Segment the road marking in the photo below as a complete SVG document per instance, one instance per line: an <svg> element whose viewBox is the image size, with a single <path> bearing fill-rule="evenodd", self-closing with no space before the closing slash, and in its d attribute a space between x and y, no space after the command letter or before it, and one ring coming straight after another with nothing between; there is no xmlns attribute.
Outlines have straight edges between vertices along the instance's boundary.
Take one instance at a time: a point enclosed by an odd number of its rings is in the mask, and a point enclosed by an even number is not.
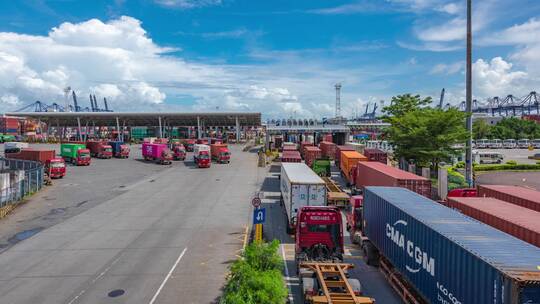
<svg viewBox="0 0 540 304"><path fill-rule="evenodd" d="M156 300L161 291L172 274L180 261L184 255L187 249L188 248L184 248L184 249L178 257L177 259L170 270L158 289L150 301L149 304L153 304Z"/></svg>
<svg viewBox="0 0 540 304"><path fill-rule="evenodd" d="M281 246L281 250L284 262L286 279L287 283L287 288L289 289L289 293L288 297L289 299L289 303L292 304L294 303L294 300L292 294L292 288L290 282L289 269L288 271L287 261L284 248L284 247L283 243Z"/></svg>

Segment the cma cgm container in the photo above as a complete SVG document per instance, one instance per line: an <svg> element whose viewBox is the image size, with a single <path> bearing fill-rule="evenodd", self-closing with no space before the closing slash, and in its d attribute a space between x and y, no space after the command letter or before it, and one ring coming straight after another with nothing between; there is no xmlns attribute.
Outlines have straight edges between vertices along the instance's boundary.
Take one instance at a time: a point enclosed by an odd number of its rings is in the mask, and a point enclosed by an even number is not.
<svg viewBox="0 0 540 304"><path fill-rule="evenodd" d="M483 197L491 197L499 199L504 201L540 212L540 192L526 188L517 186L497 185L478 185L478 196Z"/></svg>
<svg viewBox="0 0 540 304"><path fill-rule="evenodd" d="M368 161L376 161L385 164L387 164L387 153L379 149L364 149L364 153L363 153L368 159Z"/></svg>
<svg viewBox="0 0 540 304"><path fill-rule="evenodd" d="M328 141L323 141L319 143L319 148L320 148L322 152L322 156L326 157L333 160L335 158L336 148L336 144L333 143Z"/></svg>
<svg viewBox="0 0 540 304"><path fill-rule="evenodd" d="M282 162L293 162L300 163L302 159L301 160L301 156L299 152L295 150L294 151L290 151L284 150L286 151L283 151L281 159Z"/></svg>
<svg viewBox="0 0 540 304"><path fill-rule="evenodd" d="M302 163L282 163L280 181L280 189L283 203L287 217L288 223L287 230L290 234L294 229L296 222L296 217L299 210L304 206L326 206L326 183L308 167Z"/></svg>
<svg viewBox="0 0 540 304"><path fill-rule="evenodd" d="M380 186L399 187L406 188L412 191L429 198L431 197L431 181L428 179L378 162L359 162L356 170L357 174L355 178L355 185L354 190L361 193L366 186Z"/></svg>
<svg viewBox="0 0 540 304"><path fill-rule="evenodd" d="M540 249L534 246L408 190L403 188L381 187L367 187L364 195L363 210L365 224L364 231L369 240L365 245L370 248L372 256L379 253L394 266L428 303L509 304L540 303Z"/></svg>
<svg viewBox="0 0 540 304"><path fill-rule="evenodd" d="M538 212L493 198L475 197L448 197L448 206L493 227L512 235L524 241L540 247L540 212Z"/></svg>
<svg viewBox="0 0 540 304"><path fill-rule="evenodd" d="M304 155L306 166L307 164L310 168L316 159L320 159L322 156L322 151L318 148L314 146L309 146L305 147Z"/></svg>
<svg viewBox="0 0 540 304"><path fill-rule="evenodd" d="M336 166L340 167L339 166L340 162L340 156L342 151L355 151L353 147L346 145L337 145L336 147L335 154L335 158L334 156Z"/></svg>

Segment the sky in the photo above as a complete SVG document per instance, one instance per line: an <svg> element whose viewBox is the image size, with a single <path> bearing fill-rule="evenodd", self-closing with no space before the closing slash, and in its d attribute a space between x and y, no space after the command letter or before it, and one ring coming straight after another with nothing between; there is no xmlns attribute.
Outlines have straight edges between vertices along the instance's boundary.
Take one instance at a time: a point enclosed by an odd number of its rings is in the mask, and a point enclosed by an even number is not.
<svg viewBox="0 0 540 304"><path fill-rule="evenodd" d="M39 100L47 104L65 104L65 88L69 87L76 92L82 106L89 106L88 94L95 94L100 104L105 96L113 111L261 111L264 118L302 117L307 118L333 117L335 113L335 83L341 83L342 116L351 117L364 113L366 105L387 105L393 96L408 93L431 96L438 102L441 89L446 88L445 103L459 104L464 98L465 62L465 0L305 0L250 1L246 0L117 0L113 1L35 0L0 1L0 112L13 111ZM473 96L481 101L494 96L524 96L540 87L540 0L473 0Z"/></svg>

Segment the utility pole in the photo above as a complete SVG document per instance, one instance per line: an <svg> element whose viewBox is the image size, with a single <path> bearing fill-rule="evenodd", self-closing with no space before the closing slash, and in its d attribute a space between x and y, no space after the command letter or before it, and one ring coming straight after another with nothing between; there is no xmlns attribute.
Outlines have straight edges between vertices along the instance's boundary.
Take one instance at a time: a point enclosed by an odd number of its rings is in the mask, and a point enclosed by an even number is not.
<svg viewBox="0 0 540 304"><path fill-rule="evenodd" d="M474 186L473 175L472 152L472 0L467 0L467 37L466 60L466 112L467 116L466 121L466 125L468 136L466 143L465 163L466 167L466 180L470 187Z"/></svg>

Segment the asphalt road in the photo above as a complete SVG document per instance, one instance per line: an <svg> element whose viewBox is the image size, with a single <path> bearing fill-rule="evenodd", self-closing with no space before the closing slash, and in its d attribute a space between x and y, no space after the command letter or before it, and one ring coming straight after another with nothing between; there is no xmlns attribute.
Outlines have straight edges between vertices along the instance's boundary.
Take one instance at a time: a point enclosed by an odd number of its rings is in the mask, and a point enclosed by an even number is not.
<svg viewBox="0 0 540 304"><path fill-rule="evenodd" d="M256 168L256 154L241 152L239 148L232 146L232 162L228 165L213 164L210 169L196 169L190 161L177 163L170 167L160 168L159 172L148 172L148 176L131 183L122 183L121 193L111 196L83 211L39 232L31 237L15 244L0 254L0 303L213 303L220 295L229 264L235 259L243 243L246 224L251 220L249 200L264 179L264 170ZM35 197L28 204L55 204L55 200L48 201ZM137 167L137 160L103 160L113 162L124 162ZM72 191L83 190L83 185L73 186ZM99 175L106 179L108 174L104 172ZM114 179L109 182L112 188L115 183ZM56 192L56 197L66 192Z"/></svg>

